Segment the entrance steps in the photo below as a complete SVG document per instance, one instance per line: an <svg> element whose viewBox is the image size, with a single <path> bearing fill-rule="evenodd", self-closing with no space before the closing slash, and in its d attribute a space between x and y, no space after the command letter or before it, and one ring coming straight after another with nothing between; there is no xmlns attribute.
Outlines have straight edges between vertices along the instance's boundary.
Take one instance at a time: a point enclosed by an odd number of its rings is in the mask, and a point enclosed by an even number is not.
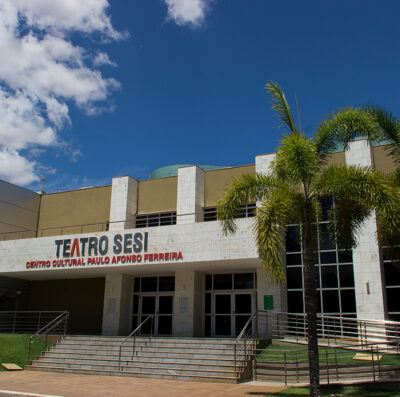
<svg viewBox="0 0 400 397"><path fill-rule="evenodd" d="M65 338L44 353L25 368L29 370L62 372L86 374L144 377L181 380L237 383L241 378L242 373L235 373L234 354L234 339L154 337L137 337L134 352L132 339L123 345L120 366L119 365L119 353L120 343L126 338L122 337L86 336L66 336ZM257 342L253 339L250 343L256 347Z"/></svg>

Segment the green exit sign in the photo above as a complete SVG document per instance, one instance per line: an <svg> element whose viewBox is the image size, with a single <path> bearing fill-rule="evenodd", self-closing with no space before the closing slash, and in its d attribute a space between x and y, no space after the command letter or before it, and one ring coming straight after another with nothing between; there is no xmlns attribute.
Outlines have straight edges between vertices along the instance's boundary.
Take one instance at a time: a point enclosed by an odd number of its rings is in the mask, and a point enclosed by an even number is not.
<svg viewBox="0 0 400 397"><path fill-rule="evenodd" d="M273 296L271 295L264 295L264 310L273 310Z"/></svg>

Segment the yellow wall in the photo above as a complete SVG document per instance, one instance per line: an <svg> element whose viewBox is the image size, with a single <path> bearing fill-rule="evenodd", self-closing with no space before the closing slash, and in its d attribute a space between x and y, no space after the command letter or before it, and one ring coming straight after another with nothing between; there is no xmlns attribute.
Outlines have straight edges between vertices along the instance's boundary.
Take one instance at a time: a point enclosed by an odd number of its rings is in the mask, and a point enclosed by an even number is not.
<svg viewBox="0 0 400 397"><path fill-rule="evenodd" d="M345 152L343 151L339 152L338 152L330 154L331 155L326 156L326 163L322 165L322 168L324 168L331 165L338 165L343 164L343 166L346 162L345 157Z"/></svg>
<svg viewBox="0 0 400 397"><path fill-rule="evenodd" d="M28 310L53 311L69 311L70 315L68 329L68 333L83 334L101 334L103 309L105 278L94 278L92 279L74 279L56 280L32 281L30 285L29 291Z"/></svg>
<svg viewBox="0 0 400 397"><path fill-rule="evenodd" d="M243 174L255 174L255 165L251 164L253 165L248 165L223 169L219 170L215 170L206 172L205 181L205 207L212 207L216 206L217 202L220 198L223 192L227 186L234 178L239 176Z"/></svg>
<svg viewBox="0 0 400 397"><path fill-rule="evenodd" d="M389 173L395 171L400 165L395 163L395 157L390 154L390 150L392 145L381 145L383 146L374 147L373 151L374 155L375 168L379 171L385 173Z"/></svg>
<svg viewBox="0 0 400 397"><path fill-rule="evenodd" d="M169 177L140 181L138 187L138 214L145 214L170 211L176 211L177 207L177 176Z"/></svg>
<svg viewBox="0 0 400 397"><path fill-rule="evenodd" d="M39 236L49 236L53 235L92 232L106 230L106 224L109 220L111 195L111 186L104 186L102 187L88 188L51 194L43 194L41 201L39 219ZM86 226L75 226L77 225L88 225Z"/></svg>

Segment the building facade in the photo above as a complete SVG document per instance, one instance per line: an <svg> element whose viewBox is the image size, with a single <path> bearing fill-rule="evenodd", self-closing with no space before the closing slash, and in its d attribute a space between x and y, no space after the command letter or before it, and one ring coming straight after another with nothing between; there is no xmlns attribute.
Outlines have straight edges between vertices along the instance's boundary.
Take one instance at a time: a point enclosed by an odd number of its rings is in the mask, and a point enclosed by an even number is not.
<svg viewBox="0 0 400 397"><path fill-rule="evenodd" d="M266 173L274 154L257 156L253 165L213 169L197 166L168 167L169 176L163 177L162 169L155 173L157 177L141 181L128 176L112 178L112 185L50 194L38 194L4 182L0 184L0 302L0 310L68 310L70 314L70 332L85 334L127 335L150 314L154 314L153 330L156 335L233 337L238 334L252 313L257 309L299 313L304 311L302 253L296 230L300 225L289 225L285 253L287 285L274 285L261 267L252 232L252 224L257 204L250 202L242 208L237 221L238 229L235 234L224 236L216 212L217 202L229 182L238 175L249 173ZM353 250L335 246L329 239L326 219L320 219L317 268L321 312L329 315L370 319L399 319L400 273L388 257L383 259L376 239L376 220L372 215L361 229L358 247ZM327 163L368 165L384 172L393 171L396 165L386 146L370 148L365 140L352 142L348 151L333 153ZM149 332L150 322L142 332ZM331 205L328 198L323 206Z"/></svg>

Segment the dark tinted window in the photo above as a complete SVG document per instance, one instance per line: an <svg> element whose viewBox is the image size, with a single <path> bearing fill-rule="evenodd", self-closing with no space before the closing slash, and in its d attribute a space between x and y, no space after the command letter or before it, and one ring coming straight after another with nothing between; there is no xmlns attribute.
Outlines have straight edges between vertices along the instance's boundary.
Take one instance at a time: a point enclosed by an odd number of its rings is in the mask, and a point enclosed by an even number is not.
<svg viewBox="0 0 400 397"><path fill-rule="evenodd" d="M174 284L175 277L173 276L169 276L167 277L159 277L159 291L174 291L175 289L175 282Z"/></svg>
<svg viewBox="0 0 400 397"><path fill-rule="evenodd" d="M286 251L289 252L297 252L301 251L301 247L299 237L299 227L297 226L289 226L287 230L286 241Z"/></svg>
<svg viewBox="0 0 400 397"><path fill-rule="evenodd" d="M292 267L287 269L287 287L292 289L301 288L302 288L302 268L300 267Z"/></svg>
<svg viewBox="0 0 400 397"><path fill-rule="evenodd" d="M234 274L234 289L254 289L253 273L246 273L240 274Z"/></svg>
<svg viewBox="0 0 400 397"><path fill-rule="evenodd" d="M218 275L214 275L214 290L223 289L232 289L232 274L216 274Z"/></svg>
<svg viewBox="0 0 400 397"><path fill-rule="evenodd" d="M157 277L143 277L141 280L141 291L144 292L156 292L157 290Z"/></svg>

